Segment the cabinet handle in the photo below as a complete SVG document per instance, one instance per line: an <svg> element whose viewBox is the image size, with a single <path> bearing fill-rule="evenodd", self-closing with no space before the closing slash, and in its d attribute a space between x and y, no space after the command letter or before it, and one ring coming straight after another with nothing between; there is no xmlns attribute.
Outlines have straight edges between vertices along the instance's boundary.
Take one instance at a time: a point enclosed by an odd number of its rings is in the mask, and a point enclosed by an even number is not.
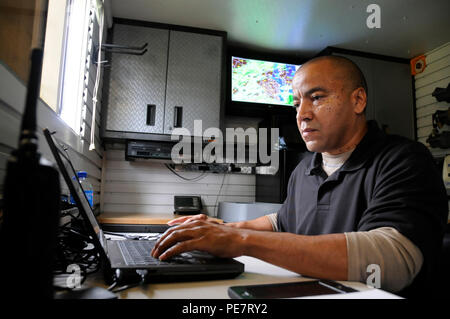
<svg viewBox="0 0 450 319"><path fill-rule="evenodd" d="M156 105L150 104L148 104L147 107L147 111L146 124L149 126L153 126L155 125L156 109Z"/></svg>
<svg viewBox="0 0 450 319"><path fill-rule="evenodd" d="M174 121L173 126L176 127L182 127L182 107L180 106L175 106L174 109Z"/></svg>

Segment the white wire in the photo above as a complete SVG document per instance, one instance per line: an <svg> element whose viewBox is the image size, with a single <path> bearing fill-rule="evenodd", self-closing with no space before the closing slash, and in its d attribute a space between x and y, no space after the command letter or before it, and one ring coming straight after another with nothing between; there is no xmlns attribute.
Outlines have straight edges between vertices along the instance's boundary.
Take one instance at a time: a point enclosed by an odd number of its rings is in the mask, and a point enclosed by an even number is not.
<svg viewBox="0 0 450 319"><path fill-rule="evenodd" d="M97 64L96 77L95 84L93 92L93 99L92 97L93 105L92 116L91 129L90 144L89 149L90 151L95 150L95 141L96 109L98 89L100 77L101 65L101 51L103 31L104 17L104 0L102 0L101 12L98 15L100 19L99 24L99 39L97 59Z"/></svg>

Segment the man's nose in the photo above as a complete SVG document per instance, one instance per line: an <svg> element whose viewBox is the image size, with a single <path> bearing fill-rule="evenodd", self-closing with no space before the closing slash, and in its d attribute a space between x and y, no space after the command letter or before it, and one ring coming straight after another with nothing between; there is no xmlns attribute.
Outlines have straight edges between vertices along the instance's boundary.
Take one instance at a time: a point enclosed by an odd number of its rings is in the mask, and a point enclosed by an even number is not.
<svg viewBox="0 0 450 319"><path fill-rule="evenodd" d="M297 110L297 118L298 122L309 120L311 120L313 116L311 105L306 101L303 101L298 105Z"/></svg>

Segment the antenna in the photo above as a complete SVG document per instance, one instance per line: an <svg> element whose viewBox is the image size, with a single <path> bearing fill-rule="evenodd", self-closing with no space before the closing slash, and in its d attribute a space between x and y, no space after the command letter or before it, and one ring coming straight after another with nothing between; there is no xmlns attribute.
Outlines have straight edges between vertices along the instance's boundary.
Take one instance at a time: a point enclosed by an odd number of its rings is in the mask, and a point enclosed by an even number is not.
<svg viewBox="0 0 450 319"><path fill-rule="evenodd" d="M36 132L36 124L37 102L39 97L42 66L43 53L42 49L36 48L31 51L31 65L28 84L25 107L22 119L21 130L18 147L22 154L29 158L35 157L37 149L37 144L38 140Z"/></svg>

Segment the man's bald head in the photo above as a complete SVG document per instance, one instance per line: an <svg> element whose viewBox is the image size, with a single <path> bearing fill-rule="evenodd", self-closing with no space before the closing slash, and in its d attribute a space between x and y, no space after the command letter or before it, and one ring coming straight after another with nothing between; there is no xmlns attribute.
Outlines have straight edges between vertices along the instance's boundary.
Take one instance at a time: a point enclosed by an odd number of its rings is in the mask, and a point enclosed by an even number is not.
<svg viewBox="0 0 450 319"><path fill-rule="evenodd" d="M297 125L309 151L333 154L340 154L354 148L365 133L367 128L366 118L364 113L367 105L367 88L363 74L353 62L343 57L335 56L323 56L309 61L301 66L293 78L293 100L297 113Z"/></svg>
<svg viewBox="0 0 450 319"><path fill-rule="evenodd" d="M309 65L316 63L325 62L331 63L336 69L336 75L343 79L348 86L349 89L353 90L357 88L362 87L368 96L368 90L366 81L364 75L358 66L354 62L347 58L340 56L336 56L330 55L328 56L322 56L314 58L310 60L305 63L298 69L296 73L298 73Z"/></svg>

